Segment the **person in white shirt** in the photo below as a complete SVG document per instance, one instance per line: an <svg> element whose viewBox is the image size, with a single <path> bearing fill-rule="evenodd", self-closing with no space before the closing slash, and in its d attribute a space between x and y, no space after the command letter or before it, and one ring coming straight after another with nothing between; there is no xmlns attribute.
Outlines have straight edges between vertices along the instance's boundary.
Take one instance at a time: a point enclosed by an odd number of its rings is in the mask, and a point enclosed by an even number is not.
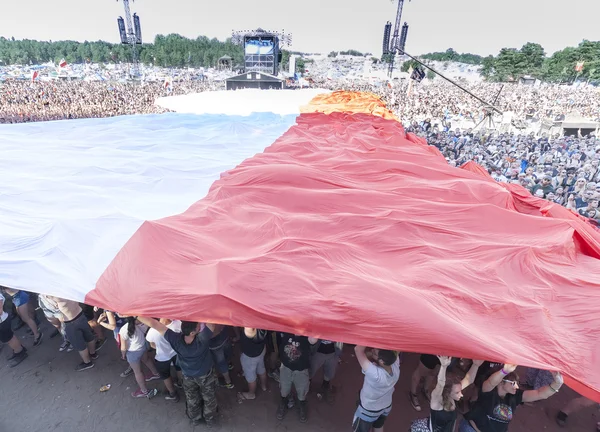
<svg viewBox="0 0 600 432"><path fill-rule="evenodd" d="M367 347L361 346L355 346L355 354L365 376L361 391L359 404L354 414L353 427L353 432L369 432L372 427L374 432L383 432L384 423L391 411L394 388L399 378L400 372L398 355L396 351L373 349L372 353L373 363L369 360L365 352Z"/></svg>
<svg viewBox="0 0 600 432"><path fill-rule="evenodd" d="M18 338L14 334L12 330L10 317L8 313L4 311L5 297L1 292L0 295L0 343L7 343L14 353L8 358L10 368L14 367L21 363L27 356L27 350L21 344Z"/></svg>
<svg viewBox="0 0 600 432"><path fill-rule="evenodd" d="M121 328L119 334L121 341L121 347L122 358L127 360L133 370L139 389L131 394L133 398L143 398L141 397L151 398L157 394L157 389L148 390L146 383L150 381L160 379L160 376L152 360L148 354L145 334L147 326L137 321L136 317L127 317L127 324ZM145 376L142 368L142 361L153 374Z"/></svg>
<svg viewBox="0 0 600 432"><path fill-rule="evenodd" d="M145 338L156 351L155 360L155 365L166 388L169 394L164 398L170 401L179 402L179 396L175 388L171 374L171 365L174 366L179 375L181 370L176 364L177 354L173 349L169 342L165 339L163 335L155 329L150 328ZM176 333L181 333L181 321L176 320L172 321L168 319L161 319L160 322Z"/></svg>

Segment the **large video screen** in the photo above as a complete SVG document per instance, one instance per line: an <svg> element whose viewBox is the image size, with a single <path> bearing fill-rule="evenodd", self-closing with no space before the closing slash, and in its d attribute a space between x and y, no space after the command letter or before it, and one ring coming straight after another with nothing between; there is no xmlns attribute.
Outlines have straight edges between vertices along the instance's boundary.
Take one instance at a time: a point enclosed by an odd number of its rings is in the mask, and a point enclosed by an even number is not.
<svg viewBox="0 0 600 432"><path fill-rule="evenodd" d="M267 39L257 38L246 38L245 45L245 55L274 55L274 40L271 38Z"/></svg>

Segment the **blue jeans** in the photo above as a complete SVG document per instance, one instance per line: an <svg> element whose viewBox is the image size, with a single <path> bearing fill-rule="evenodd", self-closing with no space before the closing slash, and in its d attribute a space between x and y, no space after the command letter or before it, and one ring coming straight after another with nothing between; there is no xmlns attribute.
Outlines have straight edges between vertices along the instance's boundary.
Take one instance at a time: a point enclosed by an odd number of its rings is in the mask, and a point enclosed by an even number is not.
<svg viewBox="0 0 600 432"><path fill-rule="evenodd" d="M232 348L230 343L227 339L219 348L210 350L217 370L220 374L224 374L229 372L229 367L228 363L232 356Z"/></svg>
<svg viewBox="0 0 600 432"><path fill-rule="evenodd" d="M466 419L462 419L459 425L459 429L458 432L476 432L475 430Z"/></svg>

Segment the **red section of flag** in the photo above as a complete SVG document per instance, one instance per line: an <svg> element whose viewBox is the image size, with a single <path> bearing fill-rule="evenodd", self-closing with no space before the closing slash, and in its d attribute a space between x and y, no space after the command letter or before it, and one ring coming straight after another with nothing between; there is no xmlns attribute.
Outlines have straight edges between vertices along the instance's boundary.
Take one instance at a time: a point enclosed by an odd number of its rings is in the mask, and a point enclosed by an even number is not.
<svg viewBox="0 0 600 432"><path fill-rule="evenodd" d="M67 66L67 63L65 59L63 57L59 63L59 67L63 68Z"/></svg>
<svg viewBox="0 0 600 432"><path fill-rule="evenodd" d="M569 387L600 402L600 314L600 234L586 220L557 205L535 197L518 185L500 185L474 163L460 169L450 167L440 153L413 135L406 136L400 123L367 114L301 114L296 125L262 153L250 158L215 182L208 195L181 215L143 224L110 264L85 302L128 314L213 322L293 332L332 340L407 351L493 360L564 372Z"/></svg>
<svg viewBox="0 0 600 432"><path fill-rule="evenodd" d="M584 62L578 62L576 65L575 69L577 72L581 72L582 71L584 66Z"/></svg>
<svg viewBox="0 0 600 432"><path fill-rule="evenodd" d="M39 75L39 72L38 71L34 71L33 70L32 75L31 79L33 83Z"/></svg>

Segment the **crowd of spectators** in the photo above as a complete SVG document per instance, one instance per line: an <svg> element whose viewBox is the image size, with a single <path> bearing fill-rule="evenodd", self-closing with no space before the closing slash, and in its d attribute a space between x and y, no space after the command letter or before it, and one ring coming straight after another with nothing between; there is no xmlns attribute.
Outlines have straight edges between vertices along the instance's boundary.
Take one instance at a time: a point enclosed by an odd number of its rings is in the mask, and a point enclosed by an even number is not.
<svg viewBox="0 0 600 432"><path fill-rule="evenodd" d="M496 101L495 106L504 112L511 113L512 118L535 123L544 121L551 122L564 119L565 115L575 112L586 118L600 122L600 90L592 86L579 86L544 85L538 86L490 83L486 82L460 82L461 86L489 103ZM381 96L403 122L416 120L421 121L428 118L436 121L465 119L479 122L486 112L482 103L454 85L441 79L415 85L405 82L399 82L377 85L368 82L349 81L317 80L314 85L334 90L340 89L349 90L371 91Z"/></svg>
<svg viewBox="0 0 600 432"><path fill-rule="evenodd" d="M465 124L466 119L474 126L484 117L485 111L481 103L453 85L441 80L416 85L395 83L376 85L366 82L350 82L337 80L316 80L312 85L321 88L368 91L379 94L410 130L424 137L439 149L451 165L459 166L468 161L473 160L488 170L495 180L520 184L530 190L534 195L548 199L596 220L600 220L598 205L600 197L600 143L594 135L571 137L544 134L524 133L514 129L510 132L478 128L456 128L451 125ZM0 84L0 123L12 123L79 118L107 117L116 115L161 113L166 111L153 103L157 97L223 89L223 83L209 80L187 80L166 85L162 82L120 83L69 81L36 82L8 81ZM486 101L492 101L503 88L496 104L501 110L510 112L530 125L540 122L554 122L574 111L592 120L600 121L600 92L594 87L504 85L479 82L463 85Z"/></svg>
<svg viewBox="0 0 600 432"><path fill-rule="evenodd" d="M436 146L446 158L450 165L459 166L471 160L476 162L487 170L496 181L520 184L536 196L555 202L594 220L600 221L600 212L598 208L600 197L600 142L594 136L582 137L543 137L537 138L532 134L499 133L494 131L451 130L433 125L428 121L413 122L406 129L425 137L430 145Z"/></svg>
<svg viewBox="0 0 600 432"><path fill-rule="evenodd" d="M529 130L536 129L538 133L527 133L509 125L508 131L501 130L501 118L496 117L497 129L490 129L486 120L477 128L471 127L455 128L452 123L478 125L486 113L483 104L452 84L439 80L426 84L415 85L409 84L374 86L368 83L343 83L324 80L315 84L333 89L371 91L379 95L405 124L407 130L425 138L430 145L436 146L452 166L459 166L469 161L474 161L486 169L496 181L520 184L536 196L555 202L594 220L600 221L599 201L600 197L600 142L593 133L584 137L579 130L578 136L565 136L559 133L540 133L542 122L551 125L574 113L595 121L600 121L600 91L595 87L505 85L481 82L473 84L461 83L469 90L484 100L492 102L500 92L496 105L501 111L514 113L511 120L520 120Z"/></svg>
<svg viewBox="0 0 600 432"><path fill-rule="evenodd" d="M221 83L206 80L184 81L171 84L162 82L127 82L119 83L53 80L40 82L12 81L0 82L0 123L17 123L68 119L108 117L122 115L162 113L167 110L155 105L156 97L185 94L220 89Z"/></svg>

